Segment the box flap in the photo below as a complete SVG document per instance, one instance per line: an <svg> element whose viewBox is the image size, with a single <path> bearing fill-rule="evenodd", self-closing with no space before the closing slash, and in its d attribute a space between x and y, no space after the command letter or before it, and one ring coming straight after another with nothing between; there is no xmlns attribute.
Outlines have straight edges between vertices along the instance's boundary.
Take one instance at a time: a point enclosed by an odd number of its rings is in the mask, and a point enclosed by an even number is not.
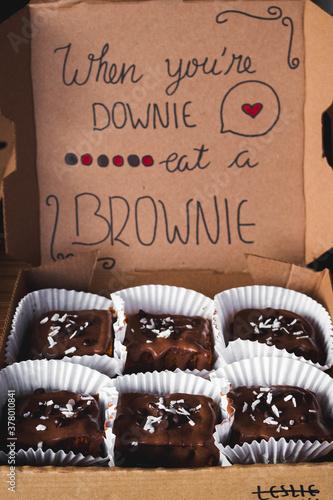
<svg viewBox="0 0 333 500"><path fill-rule="evenodd" d="M283 2L273 7L264 2L235 4L228 2L178 2L144 2L93 3L81 2L69 8L58 9L69 2L42 3L34 2L30 6L35 113L38 141L37 159L40 196L42 262L55 260L58 254L68 255L86 247L101 248L101 257L125 270L172 268L207 268L230 272L245 270L244 252L249 250L266 256L300 262L304 261L304 205L302 183L304 69L303 24L303 1ZM18 174L5 180L7 227L22 227L19 238L8 231L8 252L16 256L21 242L28 238L29 260L36 261L38 240L30 237L32 228L23 228L13 202L15 185L20 182L24 210L31 193L36 194L36 176L25 174L30 169L18 158ZM20 57L25 50L29 60L28 16L24 21L4 36L4 42ZM93 75L84 87L80 79L90 61L94 61ZM35 195L32 205L35 221L39 213ZM75 190L64 190L64 178ZM276 238L284 238L283 248L277 244ZM8 107L2 111L8 116L14 114ZM30 125L34 125L33 114L28 112ZM5 89L14 83L12 74ZM66 163L76 160L77 169ZM235 115L235 99L240 107ZM126 112L126 126L121 123Z"/></svg>
<svg viewBox="0 0 333 500"><path fill-rule="evenodd" d="M32 91L30 69L30 53L31 31L29 8L25 7L0 25L0 54L2 65L6 70L1 72L0 85L0 104L1 114L9 119L15 124L16 170L4 179L4 212L6 236L6 252L14 257L37 265L40 261L39 226L39 214L38 191L36 169L36 145Z"/></svg>
<svg viewBox="0 0 333 500"><path fill-rule="evenodd" d="M46 227L42 225L43 262L57 259L58 254L67 255L87 247L99 248L100 244L93 244L103 240L110 250L104 254L106 260L99 262L109 268L116 264L131 272L144 268L159 269L163 265L174 268L190 267L218 269L222 271L245 270L244 253L249 251L274 258L280 258L297 263L308 262L332 246L332 234L328 229L331 182L331 173L322 157L321 114L332 102L330 91L332 78L332 64L324 63L330 55L328 51L332 44L332 19L309 0L296 0L292 2L281 2L274 8L263 1L258 1L254 11L245 16L239 5L236 10L233 2L194 2L195 8L199 5L211 5L217 17L223 12L228 12L227 20L221 17L217 27L227 31L233 24L239 25L240 19L247 27L249 21L259 23L260 29L256 35L267 27L271 37L274 31L270 27L275 26L279 40L285 40L288 54L289 74L297 74L292 68L293 64L301 68L303 63L299 27L294 12L302 12L304 4L305 71L306 79L304 167L306 206L306 225L301 198L293 199L289 192L290 186L269 176L254 184L264 190L264 184L283 186L283 196L278 196L279 202L275 204L271 195L267 200L263 216L258 219L257 197L252 198L253 186L248 192L240 190L235 194L235 187L241 177L249 187L256 177L251 173L273 158L270 151L273 136L245 138L236 134L220 134L228 145L222 152L221 168L215 170L212 176L208 169L200 172L198 166L204 166L210 159L204 164L205 147L212 151L215 145L210 148L202 142L202 134L197 137L197 111L194 105L192 113L192 94L181 93L188 83L195 87L196 79L185 77L179 81L177 91L169 97L170 103L169 113L175 113L174 104L191 102L177 117L188 123L184 127L190 135L180 140L177 152L175 147L170 152L178 155L178 160L165 154L165 159L169 157L169 167L173 168L181 157L182 152L189 157L189 153L182 147L191 144L191 154L198 154L192 166L196 165L198 176L193 185L194 191L188 188L188 183L171 182L169 189L181 200L180 208L163 198L164 178L159 174L155 179L142 182L138 169L127 165L127 173L115 179L118 187L111 189L103 200L98 191L80 189L69 201L70 207L59 203L58 193L42 191L42 217L48 212ZM31 39L38 41L49 19L55 19L56 13L75 11L74 20L79 13L83 22L91 2L71 2L63 1L46 3L34 0L28 8L24 9L1 26L1 55L8 70L5 79L1 79L1 112L16 124L17 144L17 171L7 177L4 182L7 253L35 264L40 263L40 239L38 189L35 165L36 151L34 110L32 104L32 91L30 69ZM149 80L143 90L138 87L124 97L118 91L107 98L98 90L95 102L95 129L102 128L101 123L110 113L109 101L130 104L134 95L132 116L126 107L129 122L139 117L143 120L142 106L147 104L147 93L156 99L151 104L157 103L160 98L156 89L156 73L148 71ZM108 156L107 161L113 161L114 156L105 154L105 139L95 140L99 133L112 139L116 127L110 127L104 131L94 130L97 136L84 129L82 142L76 146L79 163L85 155L89 161L89 151L94 151L93 159ZM288 178L297 171L296 164L302 162L303 146L298 150L294 141L293 147L284 149L288 164L281 156L282 147L278 149L279 165L285 165L289 173L281 177ZM238 44L242 44L242 37L238 36L237 45L228 37L224 38L220 52L226 61L227 54L232 55L234 68L239 61ZM293 131L293 126L300 123L294 114L281 115L281 122L289 136L297 137L297 144L302 143L302 130ZM247 52L242 52L243 67L237 66L242 80L260 77L260 71L250 74L258 60L253 56L253 66L247 68L245 62ZM138 144L150 145L150 133L133 143L132 154L123 154L123 160L132 155L131 161L151 156L145 152L138 154L133 149ZM95 8L107 5L120 9L124 7L136 9L137 2L93 2ZM182 52L184 64L196 55L197 63L200 54L194 49L192 44ZM225 125L224 118L223 97L228 93L222 81L220 128ZM130 178L135 187L130 201L123 188ZM247 102L249 118L253 125L255 120L251 114L255 113L254 105L261 102ZM170 53L162 53L162 65L170 57L170 72L176 67ZM160 157L166 147L163 140L152 160ZM155 120L165 119L160 108L155 108ZM300 90L297 98L293 98L293 105L298 106L304 92ZM283 246L274 243L274 237L277 233L284 241ZM64 224L72 230L70 238L66 240ZM47 175L47 161L42 161L42 172ZM214 69L218 73L219 54L215 53L216 63ZM287 87L287 96L296 85L290 83ZM140 2L140 13L150 2ZM179 0L176 8L180 15L183 5ZM204 51L210 44L206 41L200 44ZM300 186L300 178L292 180L294 186ZM138 69L143 60L138 57L135 61ZM170 178L181 178L179 172L174 172ZM95 26L94 17L88 16L91 26ZM285 215L277 208L286 205ZM94 165L100 173L107 168ZM136 41L130 49L135 56ZM211 73L200 77L204 83ZM279 90L279 101L286 103ZM170 85L176 86L175 79L170 78ZM88 107L92 115L92 102L88 101ZM103 149L103 154L95 153L97 149ZM145 16L150 33L149 17ZM55 23L61 32L62 23ZM99 236L93 237L96 226ZM212 68L207 61L206 72ZM70 121L77 116L68 114ZM31 25L30 10L34 12ZM191 140L193 131L197 142ZM51 107L57 111L56 101ZM48 142L52 148L53 136ZM116 143L119 150L122 139ZM159 132L164 138L162 125ZM109 53L111 63L114 52ZM241 151L237 149L241 138ZM64 56L65 50L56 53ZM236 153L228 156L225 151ZM139 125L134 136L139 137L138 132ZM279 58L274 48L274 57ZM187 226L191 217L191 228ZM99 27L99 35L104 31ZM160 5L165 2L152 2ZM247 47L248 37L244 38ZM272 133L279 129L273 127ZM85 147L93 144L92 149ZM121 104L115 110L119 112ZM65 132L67 139L71 135ZM259 160L259 165L252 167ZM215 194L216 184L219 188ZM40 98L37 94L35 102ZM184 198L185 191L189 195ZM83 150L88 154L81 154ZM225 160L229 156L230 162Z"/></svg>

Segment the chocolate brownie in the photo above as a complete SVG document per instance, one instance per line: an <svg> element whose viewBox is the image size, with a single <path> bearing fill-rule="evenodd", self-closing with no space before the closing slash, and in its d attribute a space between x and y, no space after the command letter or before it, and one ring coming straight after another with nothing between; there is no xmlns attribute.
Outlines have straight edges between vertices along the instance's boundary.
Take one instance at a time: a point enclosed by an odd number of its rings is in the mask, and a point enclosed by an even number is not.
<svg viewBox="0 0 333 500"><path fill-rule="evenodd" d="M147 467L197 467L217 465L219 460L219 452L214 443L213 434L215 430L217 405L212 399L201 395L193 395L177 393L163 396L154 395L145 393L123 393L118 403L117 412L113 431L116 436L115 447L115 461L118 466L134 467L138 466Z"/></svg>
<svg viewBox="0 0 333 500"><path fill-rule="evenodd" d="M255 386L247 387L241 386L230 391L227 395L230 407L235 410L230 441L231 446L238 444L250 443L255 440L268 439L272 437L276 439L283 438L289 440L332 441L333 427L324 420L322 410L314 393L308 390L293 386L277 386L265 387Z"/></svg>
<svg viewBox="0 0 333 500"><path fill-rule="evenodd" d="M326 357L314 330L311 324L304 318L290 311L267 308L265 309L245 309L236 313L230 328L230 340L234 340L238 339L256 341L281 349L286 349L289 353L293 353L297 356L301 356L316 363L325 364Z"/></svg>
<svg viewBox="0 0 333 500"><path fill-rule="evenodd" d="M151 314L140 310L138 314L128 315L126 320L127 326L124 343L127 350L127 358L125 368L125 373L147 372L179 369L202 370L211 368L212 360L212 348L211 344L212 332L210 320L197 316L192 316L160 314Z"/></svg>
<svg viewBox="0 0 333 500"><path fill-rule="evenodd" d="M34 393L17 397L15 403L15 447L17 451L21 449L26 450L32 448L36 450L40 448L44 451L51 449L55 452L62 450L66 453L72 452L95 457L101 456L101 448L104 438L104 433L101 429L100 412L97 402L97 396L83 395L68 391L57 391L47 392L42 388L38 388ZM8 409L6 404L2 412L1 428L1 448L6 452Z"/></svg>
<svg viewBox="0 0 333 500"><path fill-rule="evenodd" d="M50 311L41 315L34 324L30 332L22 349L21 356L22 359L38 359L42 358L51 359L60 359L65 356L104 354L112 355L112 319L111 312L107 310L83 310L81 311Z"/></svg>

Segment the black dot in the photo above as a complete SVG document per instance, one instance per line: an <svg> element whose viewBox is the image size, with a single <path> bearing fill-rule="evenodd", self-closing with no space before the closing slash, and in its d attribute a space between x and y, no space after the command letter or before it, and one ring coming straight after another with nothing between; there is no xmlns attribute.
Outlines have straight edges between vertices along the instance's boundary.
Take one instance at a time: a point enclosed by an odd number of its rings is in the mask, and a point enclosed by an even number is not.
<svg viewBox="0 0 333 500"><path fill-rule="evenodd" d="M130 166L135 167L139 166L140 162L140 158L136 155L132 154L134 155L129 155L127 159L128 163Z"/></svg>
<svg viewBox="0 0 333 500"><path fill-rule="evenodd" d="M109 158L105 155L103 154L98 157L97 162L100 167L107 167L109 164Z"/></svg>
<svg viewBox="0 0 333 500"><path fill-rule="evenodd" d="M0 141L0 149L4 149L7 145L7 143L3 141Z"/></svg>
<svg viewBox="0 0 333 500"><path fill-rule="evenodd" d="M67 155L66 153L65 160L66 164L71 165L76 165L78 163L78 159L76 155L72 153L68 153Z"/></svg>

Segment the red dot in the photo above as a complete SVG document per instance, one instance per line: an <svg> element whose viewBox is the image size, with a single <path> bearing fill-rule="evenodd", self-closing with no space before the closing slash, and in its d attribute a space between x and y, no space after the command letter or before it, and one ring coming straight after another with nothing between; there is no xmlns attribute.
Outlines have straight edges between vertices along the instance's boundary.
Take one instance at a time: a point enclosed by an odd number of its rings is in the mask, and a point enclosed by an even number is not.
<svg viewBox="0 0 333 500"><path fill-rule="evenodd" d="M153 156L147 155L143 157L142 160L143 165L147 167L152 166L154 163L154 161L152 157Z"/></svg>
<svg viewBox="0 0 333 500"><path fill-rule="evenodd" d="M91 165L92 163L92 158L90 154L85 154L81 156L81 161L83 165Z"/></svg>
<svg viewBox="0 0 333 500"><path fill-rule="evenodd" d="M120 167L118 166L123 166L124 162L123 157L119 155L113 157L113 163L114 165Z"/></svg>

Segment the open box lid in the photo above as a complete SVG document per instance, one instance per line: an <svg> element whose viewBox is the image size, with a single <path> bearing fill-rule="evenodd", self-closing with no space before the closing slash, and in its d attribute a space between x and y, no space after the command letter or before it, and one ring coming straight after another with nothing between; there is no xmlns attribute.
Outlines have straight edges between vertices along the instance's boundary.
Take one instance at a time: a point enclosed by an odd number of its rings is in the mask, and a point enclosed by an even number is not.
<svg viewBox="0 0 333 500"><path fill-rule="evenodd" d="M310 1L246 2L171 2L154 0L142 2L52 2L47 4L33 2L2 25L0 50L6 71L0 82L1 112L15 125L17 170L4 179L4 195L7 252L14 257L37 264L59 259L82 249L98 248L109 269L116 262L121 271L191 268L232 272L246 270L245 252L302 264L309 262L332 246L331 215L331 169L323 157L322 116L332 103L333 66L330 62L333 37L332 18Z"/></svg>

